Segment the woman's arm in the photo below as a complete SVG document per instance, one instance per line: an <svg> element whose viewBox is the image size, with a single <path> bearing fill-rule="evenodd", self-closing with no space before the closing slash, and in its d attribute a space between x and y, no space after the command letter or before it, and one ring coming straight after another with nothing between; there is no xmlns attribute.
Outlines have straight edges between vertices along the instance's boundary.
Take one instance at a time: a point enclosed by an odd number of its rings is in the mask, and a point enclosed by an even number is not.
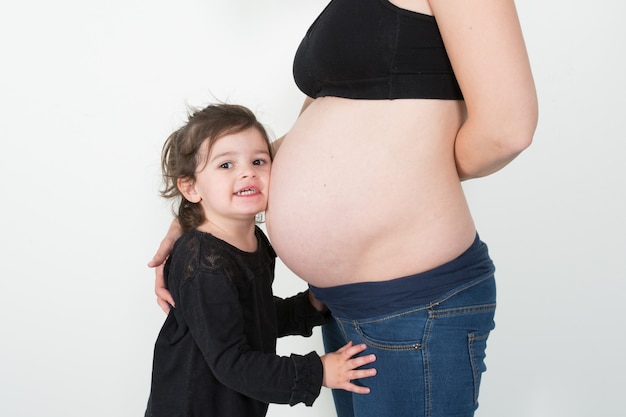
<svg viewBox="0 0 626 417"><path fill-rule="evenodd" d="M460 179L466 179L485 176L497 171L509 163L521 152L530 145L537 123L538 111L535 87L515 5L513 0L428 0L438 24L455 73L464 96L467 108L467 119L458 132L455 145L455 156Z"/></svg>

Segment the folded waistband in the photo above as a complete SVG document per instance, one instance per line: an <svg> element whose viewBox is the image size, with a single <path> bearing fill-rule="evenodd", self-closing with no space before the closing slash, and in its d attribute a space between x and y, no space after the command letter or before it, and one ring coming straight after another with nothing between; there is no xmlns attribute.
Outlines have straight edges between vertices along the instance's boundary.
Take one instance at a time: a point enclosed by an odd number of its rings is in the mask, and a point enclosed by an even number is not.
<svg viewBox="0 0 626 417"><path fill-rule="evenodd" d="M376 317L394 312L429 303L452 289L478 278L494 270L494 265L489 255L487 245L476 235L474 242L465 252L455 259L434 269L417 274L386 281L374 282L362 282L331 287L322 288L309 285L310 289L318 300L322 301L336 317L352 319L362 319Z"/></svg>

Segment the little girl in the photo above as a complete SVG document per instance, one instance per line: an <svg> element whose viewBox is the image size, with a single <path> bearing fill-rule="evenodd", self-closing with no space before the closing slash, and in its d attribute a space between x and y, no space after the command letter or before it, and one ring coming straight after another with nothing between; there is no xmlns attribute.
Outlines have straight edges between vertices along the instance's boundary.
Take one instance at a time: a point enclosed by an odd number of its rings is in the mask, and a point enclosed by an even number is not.
<svg viewBox="0 0 626 417"><path fill-rule="evenodd" d="M167 286L172 295L175 308L171 309L155 344L151 391L146 416L179 416L246 417L265 416L269 403L305 404L310 406L318 396L322 385L366 395L370 390L349 381L375 375L375 369L356 369L375 360L374 355L352 357L365 349L365 345L352 346L350 342L337 351L320 357L315 351L306 355L276 356L276 337L296 334L311 336L313 326L324 324L327 316L326 308L307 291L287 299L272 296L272 287L276 255L264 233L256 226L256 215L266 209L272 156L266 131L250 110L242 106L219 104L209 106L192 114L185 126L171 134L163 148L162 167L165 184L161 193L164 197L179 200L177 218L185 233L175 244L164 270Z"/></svg>

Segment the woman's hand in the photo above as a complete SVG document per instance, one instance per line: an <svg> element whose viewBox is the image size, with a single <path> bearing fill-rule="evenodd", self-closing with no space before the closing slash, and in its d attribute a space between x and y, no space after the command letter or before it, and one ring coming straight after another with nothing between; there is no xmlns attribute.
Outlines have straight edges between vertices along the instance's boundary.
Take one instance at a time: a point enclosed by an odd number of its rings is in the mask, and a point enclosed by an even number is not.
<svg viewBox="0 0 626 417"><path fill-rule="evenodd" d="M367 394L371 391L369 388L357 385L351 382L352 380L370 377L376 375L376 369L372 368L359 370L357 368L375 361L376 358L374 354L352 358L366 349L366 344L353 345L351 341L335 352L329 353L321 357L324 371L323 381L323 385L329 388L340 389L360 394Z"/></svg>
<svg viewBox="0 0 626 417"><path fill-rule="evenodd" d="M165 313L169 313L171 307L175 307L175 304L170 292L166 288L163 271L164 265L171 251L176 240L181 236L183 232L178 221L174 219L171 224L166 235L163 240L162 240L156 253L152 259L148 264L149 267L155 268L155 293L157 296L157 302Z"/></svg>

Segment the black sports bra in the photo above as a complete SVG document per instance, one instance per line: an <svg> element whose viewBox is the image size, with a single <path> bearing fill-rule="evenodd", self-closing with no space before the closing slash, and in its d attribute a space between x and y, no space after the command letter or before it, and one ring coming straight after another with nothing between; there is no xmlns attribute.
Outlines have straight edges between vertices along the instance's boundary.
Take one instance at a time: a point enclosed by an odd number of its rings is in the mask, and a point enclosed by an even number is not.
<svg viewBox="0 0 626 417"><path fill-rule="evenodd" d="M434 17L400 8L384 0L332 0L313 23L306 34L295 55L293 70L295 81L302 92L311 97L332 96L359 99L388 99L407 98L448 99L455 100L463 98L448 57L436 22Z"/></svg>

